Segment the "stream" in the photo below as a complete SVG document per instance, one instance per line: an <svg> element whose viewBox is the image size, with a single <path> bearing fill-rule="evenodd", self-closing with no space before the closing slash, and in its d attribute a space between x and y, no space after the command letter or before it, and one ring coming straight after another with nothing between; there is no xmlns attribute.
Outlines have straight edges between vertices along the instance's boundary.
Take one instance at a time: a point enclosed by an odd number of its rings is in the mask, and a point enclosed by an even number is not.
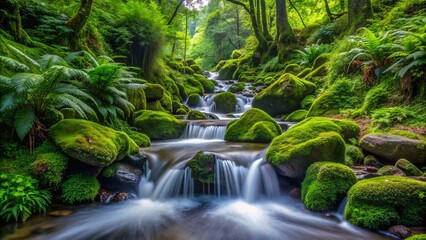
<svg viewBox="0 0 426 240"><path fill-rule="evenodd" d="M241 143L230 143L223 140L229 117L214 112L213 95L202 96L201 105L196 109L216 115L219 120L190 121L180 139L153 142L151 147L140 149L148 158L146 171L141 180L137 199L109 205L95 205L78 208L69 216L58 218L50 218L43 222L44 230L40 233L31 235L28 239L88 240L96 239L209 240L231 239L251 240L271 240L275 239L304 240L362 239L377 240L390 238L354 226L343 220L342 211L330 214L336 217L327 217L323 214L318 214L307 211L302 202L289 196L283 190L273 167L264 160L263 156L267 148L267 144ZM191 175L191 170L184 166L199 150L215 154L214 177L216 183L197 185ZM238 116L251 108L252 97L247 94L238 94L238 105L234 114ZM226 90L232 82L220 80L217 92ZM10 235L8 239L19 239ZM247 86L245 90L249 91L251 87Z"/></svg>

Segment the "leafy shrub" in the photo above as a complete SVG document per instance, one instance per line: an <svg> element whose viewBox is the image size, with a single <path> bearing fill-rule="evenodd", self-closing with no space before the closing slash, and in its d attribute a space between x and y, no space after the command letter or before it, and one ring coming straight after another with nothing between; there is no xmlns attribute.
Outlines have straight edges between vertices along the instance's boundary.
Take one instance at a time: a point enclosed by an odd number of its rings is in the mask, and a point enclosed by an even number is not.
<svg viewBox="0 0 426 240"><path fill-rule="evenodd" d="M416 115L413 112L406 108L404 108L397 106L398 107L383 108L373 111L372 116L372 121L374 125L378 125L380 127L389 127L394 124L402 123L406 121L410 118L412 118Z"/></svg>
<svg viewBox="0 0 426 240"><path fill-rule="evenodd" d="M315 41L318 43L330 43L334 40L335 30L336 23L328 23L328 24L321 26L314 36Z"/></svg>
<svg viewBox="0 0 426 240"><path fill-rule="evenodd" d="M299 54L298 58L299 56L298 64L304 67L311 67L313 64L316 58L323 53L329 52L330 50L330 46L328 45L323 44L319 45L318 44L314 44L304 48L303 50L296 50Z"/></svg>
<svg viewBox="0 0 426 240"><path fill-rule="evenodd" d="M94 200L100 188L100 184L96 177L92 176L88 176L77 174L78 175L73 175L66 181L62 185L62 198L65 203L74 204L76 203L89 202Z"/></svg>
<svg viewBox="0 0 426 240"><path fill-rule="evenodd" d="M16 175L0 174L0 217L6 219L6 221L10 221L12 217L17 221L25 221L33 212L44 212L50 203L51 195L49 191L45 190L38 190L38 181L28 176Z"/></svg>

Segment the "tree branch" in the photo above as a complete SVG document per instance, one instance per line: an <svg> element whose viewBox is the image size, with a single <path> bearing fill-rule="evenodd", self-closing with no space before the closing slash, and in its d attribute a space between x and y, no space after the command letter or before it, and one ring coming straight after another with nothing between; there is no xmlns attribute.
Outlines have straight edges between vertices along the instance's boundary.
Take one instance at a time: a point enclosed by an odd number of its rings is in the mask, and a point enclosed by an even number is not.
<svg viewBox="0 0 426 240"><path fill-rule="evenodd" d="M248 11L246 12L250 13L250 11L247 5L240 1L234 0L225 0L232 3L243 7L245 11Z"/></svg>
<svg viewBox="0 0 426 240"><path fill-rule="evenodd" d="M167 24L168 25L170 25L175 17L180 7L183 3L185 0L181 0L175 9L172 15Z"/></svg>

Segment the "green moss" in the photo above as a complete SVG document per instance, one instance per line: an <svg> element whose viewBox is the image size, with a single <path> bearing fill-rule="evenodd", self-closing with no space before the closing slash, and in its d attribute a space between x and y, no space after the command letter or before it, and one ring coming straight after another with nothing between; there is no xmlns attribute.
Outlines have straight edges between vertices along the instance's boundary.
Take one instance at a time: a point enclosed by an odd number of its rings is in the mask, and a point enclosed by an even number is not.
<svg viewBox="0 0 426 240"><path fill-rule="evenodd" d="M344 163L345 157L345 143L344 138L351 138L355 133L352 128L357 124L341 120L314 117L303 120L273 140L266 153L266 159L274 165L286 164L300 167L299 172L303 171L303 168L307 168L312 163L318 161L330 161Z"/></svg>
<svg viewBox="0 0 426 240"><path fill-rule="evenodd" d="M201 73L202 71L201 67L196 64L192 65L189 67L196 73Z"/></svg>
<svg viewBox="0 0 426 240"><path fill-rule="evenodd" d="M308 111L304 109L300 109L293 112L286 117L285 121L296 122L297 122L301 121L305 119L308 112Z"/></svg>
<svg viewBox="0 0 426 240"><path fill-rule="evenodd" d="M383 165L382 163L378 161L376 157L372 155L369 155L365 157L364 160L363 164L367 166L382 167Z"/></svg>
<svg viewBox="0 0 426 240"><path fill-rule="evenodd" d="M177 115L186 115L189 113L183 108L179 108L176 112Z"/></svg>
<svg viewBox="0 0 426 240"><path fill-rule="evenodd" d="M116 163L112 163L112 164L103 169L102 174L102 176L106 178L109 178L113 177L116 173L118 169L118 166L120 166Z"/></svg>
<svg viewBox="0 0 426 240"><path fill-rule="evenodd" d="M263 110L269 114L273 116L281 114L287 114L300 108L300 102L308 95L312 93L315 89L315 84L301 79L291 74L283 74L280 78L267 88L263 90L254 98L252 106Z"/></svg>
<svg viewBox="0 0 426 240"><path fill-rule="evenodd" d="M172 95L166 90L165 89L165 93L163 97L160 101L160 103L163 109L167 111L167 112L171 112L173 111L172 104L172 97L171 99Z"/></svg>
<svg viewBox="0 0 426 240"><path fill-rule="evenodd" d="M231 59L237 59L241 57L242 56L242 52L239 50L233 50L231 55Z"/></svg>
<svg viewBox="0 0 426 240"><path fill-rule="evenodd" d="M415 234L417 235L413 235L405 239L408 240L426 240L426 234Z"/></svg>
<svg viewBox="0 0 426 240"><path fill-rule="evenodd" d="M266 113L260 109L252 108L242 115L240 119L231 121L227 126L227 129L225 135L225 141L248 142L269 142L275 137L281 134L282 130L279 124L271 117Z"/></svg>
<svg viewBox="0 0 426 240"><path fill-rule="evenodd" d="M313 64L312 69L316 69L322 66L324 66L324 64L328 62L330 58L330 53L323 53L319 55L315 60Z"/></svg>
<svg viewBox="0 0 426 240"><path fill-rule="evenodd" d="M223 80L227 80L232 79L234 73L237 69L238 65L238 60L227 60L225 64L221 67L219 71L219 75L218 79Z"/></svg>
<svg viewBox="0 0 426 240"><path fill-rule="evenodd" d="M98 180L93 176L77 175L73 175L61 185L62 193L61 197L64 202L68 204L74 204L88 202L92 202L95 198L100 188L100 184Z"/></svg>
<svg viewBox="0 0 426 240"><path fill-rule="evenodd" d="M389 134L402 136L408 138L413 139L417 139L421 140L422 137L418 135L415 133L403 130L391 130L390 129Z"/></svg>
<svg viewBox="0 0 426 240"><path fill-rule="evenodd" d="M211 153L199 152L185 165L190 168L191 168L191 174L194 179L200 182L205 183L214 183L214 168L216 156Z"/></svg>
<svg viewBox="0 0 426 240"><path fill-rule="evenodd" d="M426 203L425 199L426 191L426 183L424 182L404 177L392 176L384 176L360 181L351 188L348 194L348 202L345 211L345 218L353 224L371 229L386 229L391 226L401 224L408 226L423 226L426 222Z"/></svg>
<svg viewBox="0 0 426 240"><path fill-rule="evenodd" d="M347 158L349 158L353 165L354 164L362 164L364 159L364 155L361 149L358 147L348 144L346 146L346 154Z"/></svg>
<svg viewBox="0 0 426 240"><path fill-rule="evenodd" d="M127 91L127 97L128 101L134 105L135 109L135 111L141 110L145 110L146 108L147 102L144 90L142 89L136 89L132 88L128 90Z"/></svg>
<svg viewBox="0 0 426 240"><path fill-rule="evenodd" d="M200 95L199 95L195 93L190 95L189 95L187 103L189 107L194 107L198 106L198 105L200 102Z"/></svg>
<svg viewBox="0 0 426 240"><path fill-rule="evenodd" d="M407 160L405 159L400 159L396 162L395 166L400 169L408 176L420 176L424 173L422 171L413 164Z"/></svg>
<svg viewBox="0 0 426 240"><path fill-rule="evenodd" d="M194 74L194 76L198 82L200 82L203 87L204 91L204 93L213 93L214 91L214 87L215 87L214 83L208 80L202 75L198 74Z"/></svg>
<svg viewBox="0 0 426 240"><path fill-rule="evenodd" d="M133 124L139 131L149 136L153 140L171 139L178 138L182 133L187 123L178 120L173 116L166 113L147 110L143 110L135 113L135 118Z"/></svg>
<svg viewBox="0 0 426 240"><path fill-rule="evenodd" d="M184 84L185 91L187 95L192 95L190 94L196 93L200 95L204 95L204 88L202 84L200 82L196 80L194 76L188 76L186 80L186 84Z"/></svg>
<svg viewBox="0 0 426 240"><path fill-rule="evenodd" d="M245 89L245 84L242 82L237 82L239 83L235 83L231 85L228 91L232 93L236 93L241 92Z"/></svg>
<svg viewBox="0 0 426 240"><path fill-rule="evenodd" d="M205 115L201 112L196 110L192 110L188 112L188 120L200 120L207 119Z"/></svg>
<svg viewBox="0 0 426 240"><path fill-rule="evenodd" d="M130 131L127 133L130 138L140 147L148 147L151 145L151 141L149 137L145 134L134 131Z"/></svg>
<svg viewBox="0 0 426 240"><path fill-rule="evenodd" d="M235 95L229 92L218 93L214 98L214 100L216 107L215 111L219 113L230 113L235 111L235 107L237 103L237 100Z"/></svg>
<svg viewBox="0 0 426 240"><path fill-rule="evenodd" d="M71 157L79 160L87 164L95 166L104 166L108 165L114 161L122 159L127 154L138 152L139 149L137 145L127 134L98 124L90 121L74 119L66 119L51 127L49 131L49 135L61 150Z"/></svg>
<svg viewBox="0 0 426 240"><path fill-rule="evenodd" d="M352 185L356 183L357 179L352 169L342 164L330 162L318 162L311 164L306 173L306 176L301 186L301 192L302 200L307 208L312 211L321 212L333 210L337 209L338 205Z"/></svg>
<svg viewBox="0 0 426 240"><path fill-rule="evenodd" d="M188 97L187 92L186 94L185 87L181 84L176 84L177 88L178 88L179 94L182 100L186 100Z"/></svg>
<svg viewBox="0 0 426 240"><path fill-rule="evenodd" d="M39 154L36 159L31 165L34 175L44 184L53 187L57 187L62 180L65 170L68 165L68 158L62 154L53 152L51 153L47 153Z"/></svg>
<svg viewBox="0 0 426 240"><path fill-rule="evenodd" d="M297 74L297 77L302 78L306 77L312 70L312 68L305 68L304 70Z"/></svg>
<svg viewBox="0 0 426 240"><path fill-rule="evenodd" d="M306 96L302 101L301 100L300 106L304 109L308 110L311 106L315 100L315 96L311 95Z"/></svg>
<svg viewBox="0 0 426 240"><path fill-rule="evenodd" d="M312 81L313 78L316 77L326 76L327 74L327 70L326 65L323 65L319 67L314 70L313 70L307 74L308 75L304 76L304 79L311 81Z"/></svg>
<svg viewBox="0 0 426 240"><path fill-rule="evenodd" d="M167 112L162 106L160 101L158 99L157 101L149 102L147 103L146 110L158 111Z"/></svg>
<svg viewBox="0 0 426 240"><path fill-rule="evenodd" d="M297 64L290 64L286 66L283 72L286 73L297 74L303 70L301 66Z"/></svg>
<svg viewBox="0 0 426 240"><path fill-rule="evenodd" d="M164 87L158 84L153 84L149 83L145 85L147 86L146 87L144 91L145 92L146 100L149 102L160 100L163 98L165 90Z"/></svg>
<svg viewBox="0 0 426 240"><path fill-rule="evenodd" d="M388 102L390 93L390 92L387 88L389 87L384 83L383 83L376 86L369 90L367 94L365 96L363 102L362 107L353 112L352 115L354 117L358 117L369 113L373 110L383 105Z"/></svg>
<svg viewBox="0 0 426 240"><path fill-rule="evenodd" d="M386 165L382 167L377 171L378 174L383 175L392 175L405 176L405 173L403 171L396 167L391 165Z"/></svg>

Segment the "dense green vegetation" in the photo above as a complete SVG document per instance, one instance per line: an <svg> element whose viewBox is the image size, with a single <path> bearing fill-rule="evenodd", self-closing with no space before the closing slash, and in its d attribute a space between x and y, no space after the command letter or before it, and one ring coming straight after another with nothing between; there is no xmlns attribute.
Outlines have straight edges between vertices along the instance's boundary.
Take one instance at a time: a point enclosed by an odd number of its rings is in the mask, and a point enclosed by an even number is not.
<svg viewBox="0 0 426 240"><path fill-rule="evenodd" d="M93 201L102 185L98 179L112 174L116 160L131 164L142 159L138 150L151 145L151 141L178 138L188 123L179 119L199 120L209 118L208 114L190 109L199 106L203 95L214 93L217 82L206 78L205 71L217 71L221 80L237 80L227 91L213 96L214 112L224 114L235 113L238 100L234 93L242 93L251 84L254 95L253 108L227 125L225 141L272 142L264 157L282 175L302 185L302 199L309 210L324 211L333 209L348 191L349 201L344 215L351 223L371 229L383 229L395 224L425 225L425 182L398 176L386 176L357 182L349 167L361 163L378 169L379 175L425 176L424 153L416 160L378 158L363 155L361 135L387 133L407 139L420 151L426 146L426 6L424 0L291 0L212 0L203 2L192 0L131 0L121 1L103 0L2 0L0 4L0 131L0 218L0 222L24 221L33 213L44 212L52 201L73 204ZM214 155L201 151L188 162L193 176L201 183L214 184ZM274 119L300 122L283 133Z"/></svg>

